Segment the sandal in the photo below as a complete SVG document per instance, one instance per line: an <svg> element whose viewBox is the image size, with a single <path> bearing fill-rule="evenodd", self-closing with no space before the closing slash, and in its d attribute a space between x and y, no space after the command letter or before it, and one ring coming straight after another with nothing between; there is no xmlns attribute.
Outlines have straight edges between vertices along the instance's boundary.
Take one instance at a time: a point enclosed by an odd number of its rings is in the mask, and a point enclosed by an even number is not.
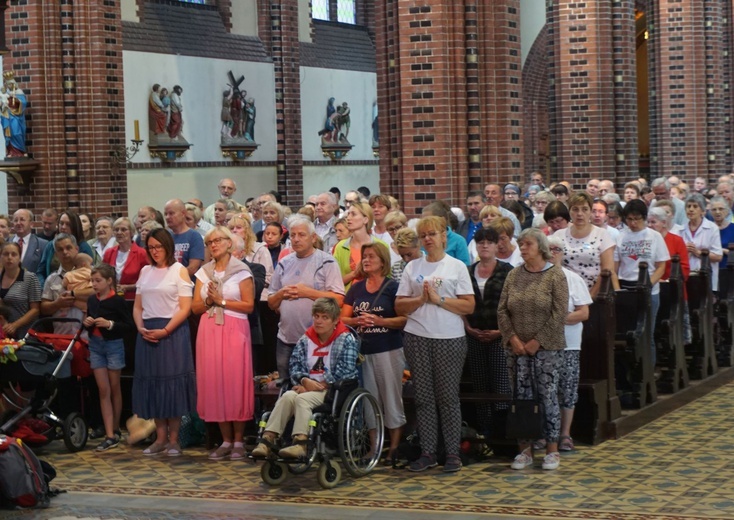
<svg viewBox="0 0 734 520"><path fill-rule="evenodd" d="M244 446L240 447L233 447L231 450L230 460L236 461L245 459L245 450Z"/></svg>
<svg viewBox="0 0 734 520"><path fill-rule="evenodd" d="M562 452L569 452L575 450L573 439L569 436L560 436L559 441L558 450Z"/></svg>
<svg viewBox="0 0 734 520"><path fill-rule="evenodd" d="M154 456L159 454L166 450L166 445L162 443L153 443L147 448L142 452L146 456Z"/></svg>
<svg viewBox="0 0 734 520"><path fill-rule="evenodd" d="M218 448L209 455L209 460L222 460L228 455L233 452L232 446L224 447L221 446Z"/></svg>

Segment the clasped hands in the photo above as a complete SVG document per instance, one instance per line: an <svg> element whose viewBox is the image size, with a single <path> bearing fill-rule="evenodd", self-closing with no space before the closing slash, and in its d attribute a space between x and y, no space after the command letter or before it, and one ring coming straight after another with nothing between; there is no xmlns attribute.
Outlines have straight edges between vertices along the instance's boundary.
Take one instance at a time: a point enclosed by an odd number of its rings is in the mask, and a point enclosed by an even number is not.
<svg viewBox="0 0 734 520"><path fill-rule="evenodd" d="M110 324L109 320L101 317L94 318L88 315L83 322L84 327L90 327L95 326L98 328L109 328Z"/></svg>
<svg viewBox="0 0 734 520"><path fill-rule="evenodd" d="M429 281L424 281L423 284L422 301L425 303L431 303L437 305L440 303L440 296L433 286Z"/></svg>
<svg viewBox="0 0 734 520"><path fill-rule="evenodd" d="M281 290L283 293L283 299L292 300L303 298L308 298L308 293L306 292L311 289L303 283L297 283L299 284L285 286Z"/></svg>
<svg viewBox="0 0 734 520"><path fill-rule="evenodd" d="M158 343L162 339L168 336L167 330L161 329L148 329L143 327L138 330L144 340L153 343Z"/></svg>
<svg viewBox="0 0 734 520"><path fill-rule="evenodd" d="M293 387L293 391L300 394L312 391L322 391L327 389L328 385L324 382L318 382L312 379L304 377L301 381L301 384Z"/></svg>
<svg viewBox="0 0 734 520"><path fill-rule="evenodd" d="M536 354L540 347L539 342L535 339L531 339L530 341L526 342L521 341L517 335L513 335L510 340L510 345L512 349L512 353L516 355L526 355L531 356Z"/></svg>

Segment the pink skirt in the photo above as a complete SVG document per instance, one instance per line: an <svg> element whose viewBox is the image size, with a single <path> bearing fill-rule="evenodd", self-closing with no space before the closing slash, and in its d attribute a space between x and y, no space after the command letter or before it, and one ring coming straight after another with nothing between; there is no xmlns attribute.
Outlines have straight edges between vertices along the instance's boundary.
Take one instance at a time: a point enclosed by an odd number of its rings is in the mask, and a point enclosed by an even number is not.
<svg viewBox="0 0 734 520"><path fill-rule="evenodd" d="M198 330L196 348L197 412L205 422L247 421L254 418L254 388L249 320L225 316L225 325L217 326L213 317L211 318L205 313L201 318Z"/></svg>

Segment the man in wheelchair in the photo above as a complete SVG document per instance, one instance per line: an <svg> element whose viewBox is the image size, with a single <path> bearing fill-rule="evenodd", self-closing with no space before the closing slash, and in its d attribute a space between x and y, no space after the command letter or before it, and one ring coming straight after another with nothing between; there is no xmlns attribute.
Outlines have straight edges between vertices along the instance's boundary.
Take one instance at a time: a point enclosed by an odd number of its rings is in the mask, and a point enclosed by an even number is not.
<svg viewBox="0 0 734 520"><path fill-rule="evenodd" d="M294 385L292 389L282 394L278 400L267 422L261 441L250 455L255 458L264 458L270 455L278 438L283 432L291 417L294 417L292 432L292 445L278 451L278 457L295 459L308 457L307 438L312 410L323 403L331 386L340 381L357 379L358 342L352 333L339 319L340 311L338 302L332 298L318 298L314 303L312 309L313 324L298 341L291 355L289 364L291 380Z"/></svg>

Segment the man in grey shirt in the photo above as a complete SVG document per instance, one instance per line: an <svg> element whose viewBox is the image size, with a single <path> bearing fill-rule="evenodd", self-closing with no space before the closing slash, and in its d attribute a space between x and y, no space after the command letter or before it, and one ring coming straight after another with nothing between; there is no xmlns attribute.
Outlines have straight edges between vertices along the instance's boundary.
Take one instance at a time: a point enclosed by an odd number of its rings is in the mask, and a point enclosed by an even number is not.
<svg viewBox="0 0 734 520"><path fill-rule="evenodd" d="M279 262L273 273L268 290L268 304L271 309L280 312L280 318L276 349L276 361L280 379L289 378L289 360L294 346L312 322L312 305L314 300L321 297L333 297L341 306L345 292L340 269L334 257L314 247L313 238L316 232L313 224L306 216L296 215L289 219L289 235L293 252Z"/></svg>

